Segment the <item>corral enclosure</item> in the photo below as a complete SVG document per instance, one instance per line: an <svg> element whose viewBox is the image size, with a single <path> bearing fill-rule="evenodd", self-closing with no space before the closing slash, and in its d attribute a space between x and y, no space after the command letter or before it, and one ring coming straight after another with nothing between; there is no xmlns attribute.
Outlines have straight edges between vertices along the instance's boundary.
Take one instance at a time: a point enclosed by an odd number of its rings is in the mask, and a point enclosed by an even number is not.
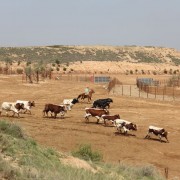
<svg viewBox="0 0 180 180"><path fill-rule="evenodd" d="M92 148L99 150L103 154L105 162L111 162L118 163L119 161L132 164L145 164L149 163L155 165L164 174L164 168L168 168L170 177L180 176L179 168L180 166L180 156L179 152L180 146L179 142L180 130L180 110L180 101L160 101L152 99L145 99L123 96L118 96L115 94L108 94L103 84L96 84L89 82L68 81L64 80L46 80L37 84L22 83L21 76L0 76L1 87L0 102L6 101L11 102L18 100L34 100L36 103L36 107L32 109L32 115L26 114L20 114L21 118L6 117L3 111L1 119L6 119L20 124L28 134L39 142L44 145L53 147L60 151L69 152L76 148L80 144L87 143L92 144ZM134 122L138 125L138 132L131 132L137 136L129 136L117 135L115 127L104 127L103 123L97 124L95 118L90 118L90 123L85 123L84 116L86 107L91 107L91 104L88 104L86 100L76 105L66 114L64 119L56 118L58 119L46 118L42 118L42 112L45 103L61 104L64 98L74 98L84 91L84 87L88 84L90 88L94 89L93 100L110 97L114 100L109 110L111 114L120 114L121 118ZM160 143L156 136L151 140L144 140L149 125L152 125L165 128L169 133L170 131L169 138L170 143ZM136 78L135 76L123 76L121 78L125 83L135 82Z"/></svg>

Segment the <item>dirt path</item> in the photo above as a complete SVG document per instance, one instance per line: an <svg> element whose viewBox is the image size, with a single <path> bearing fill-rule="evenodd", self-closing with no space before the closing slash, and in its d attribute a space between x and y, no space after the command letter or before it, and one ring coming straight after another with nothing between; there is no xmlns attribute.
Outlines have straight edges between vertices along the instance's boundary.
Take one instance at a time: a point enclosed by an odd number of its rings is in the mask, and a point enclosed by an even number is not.
<svg viewBox="0 0 180 180"><path fill-rule="evenodd" d="M110 109L110 114L120 114L121 118L137 123L138 127L138 132L131 132L137 136L128 136L116 135L116 130L112 127L106 127L102 124L95 124L96 121L93 117L88 124L84 122L84 108L92 106L86 102L83 102L75 105L72 110L67 113L64 119L57 118L56 120L51 118L42 118L42 111L45 103L49 103L60 104L64 98L74 98L84 91L84 89L87 83L83 83L59 81L48 81L38 84L22 84L21 77L16 76L8 77L0 76L1 87L0 102L6 101L25 100L35 100L36 104L36 107L32 109L32 115L25 114L21 114L21 118L6 118L4 112L1 119L7 119L16 122L21 125L26 132L40 143L44 145L53 147L60 151L69 152L77 148L79 144L88 143L92 145L92 148L102 152L105 162L111 162L118 163L119 160L126 163L134 164L145 164L149 163L155 165L163 172L165 167L169 167L169 173L170 177L179 176L180 178L180 173L179 169L180 165L180 146L179 142L180 132L180 102L165 102L155 101L152 99L141 99L129 97L124 97L113 95L108 95L102 85L93 84L89 84L89 87L94 89L93 100L101 98L111 97L114 101ZM157 139L148 140L144 140L144 135L145 137L149 125L153 125L163 127L170 132L169 137L170 143L160 143Z"/></svg>

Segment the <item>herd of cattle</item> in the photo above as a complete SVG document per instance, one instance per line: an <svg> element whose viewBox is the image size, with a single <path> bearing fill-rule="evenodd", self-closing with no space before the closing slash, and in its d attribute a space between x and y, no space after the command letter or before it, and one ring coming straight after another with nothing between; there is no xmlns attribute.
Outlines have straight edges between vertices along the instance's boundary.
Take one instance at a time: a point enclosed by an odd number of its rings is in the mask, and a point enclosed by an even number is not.
<svg viewBox="0 0 180 180"><path fill-rule="evenodd" d="M122 134L127 135L127 133L131 130L137 131L137 129L138 129L136 124L120 118L119 114L111 115L109 113L110 103L114 102L111 98L108 98L104 99L99 99L93 102L93 106L89 108L85 108L85 118L86 122L89 122L89 117L91 116L96 118L97 119L97 123L99 123L99 121L103 121L105 126L109 125L117 127L117 131ZM65 117L64 116L67 111L72 109L73 105L74 105L79 102L78 98L73 98L75 99L64 99L63 103L61 105L49 104L45 104L45 106L43 112L43 117L47 116L48 118L48 112L50 112L52 117L56 118L59 113L61 117ZM0 113L1 116L2 111L6 111L6 115L8 115L8 112L11 111L13 112L13 117L16 113L17 114L19 118L19 113L22 112L24 113L29 112L31 115L31 107L35 106L35 102L33 101L26 101L16 100L18 101L12 103L10 102L3 102L1 106ZM148 132L145 138L150 138L150 134L153 134L159 137L160 141L161 143L162 141L162 137L166 138L167 142L169 142L167 137L168 133L164 128L161 128L153 126L149 126Z"/></svg>

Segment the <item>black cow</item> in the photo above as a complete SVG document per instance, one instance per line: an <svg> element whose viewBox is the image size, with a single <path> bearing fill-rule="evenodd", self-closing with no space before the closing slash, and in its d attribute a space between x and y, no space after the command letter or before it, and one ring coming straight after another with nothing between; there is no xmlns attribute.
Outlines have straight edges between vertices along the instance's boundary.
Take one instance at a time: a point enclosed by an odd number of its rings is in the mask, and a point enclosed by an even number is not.
<svg viewBox="0 0 180 180"><path fill-rule="evenodd" d="M100 108L104 109L108 107L109 109L110 107L110 103L114 101L110 98L105 98L107 99L99 99L93 102L93 104L92 108Z"/></svg>

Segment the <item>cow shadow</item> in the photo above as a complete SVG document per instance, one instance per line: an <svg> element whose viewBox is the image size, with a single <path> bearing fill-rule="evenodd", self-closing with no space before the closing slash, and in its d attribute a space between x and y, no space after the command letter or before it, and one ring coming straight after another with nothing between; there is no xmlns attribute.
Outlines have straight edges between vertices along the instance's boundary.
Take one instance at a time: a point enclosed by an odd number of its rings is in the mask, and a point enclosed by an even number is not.
<svg viewBox="0 0 180 180"><path fill-rule="evenodd" d="M161 140L160 142L160 139L154 138L144 138L144 140L150 140L163 143L169 143L165 140Z"/></svg>
<svg viewBox="0 0 180 180"><path fill-rule="evenodd" d="M91 121L82 121L86 124L97 125L102 125L102 123L99 123Z"/></svg>
<svg viewBox="0 0 180 180"><path fill-rule="evenodd" d="M123 136L132 137L130 136L136 137L136 135L134 134L129 134L131 133L126 134L119 132L114 132L115 136Z"/></svg>
<svg viewBox="0 0 180 180"><path fill-rule="evenodd" d="M21 119L26 117L19 116L19 117L15 115L16 116L8 115L10 116L2 115L0 117L6 118L10 118Z"/></svg>
<svg viewBox="0 0 180 180"><path fill-rule="evenodd" d="M68 119L72 117L67 116L69 117L58 117L54 118L52 115L52 117L50 116L46 116L42 118L47 119L59 120L59 119L63 120L64 119Z"/></svg>

